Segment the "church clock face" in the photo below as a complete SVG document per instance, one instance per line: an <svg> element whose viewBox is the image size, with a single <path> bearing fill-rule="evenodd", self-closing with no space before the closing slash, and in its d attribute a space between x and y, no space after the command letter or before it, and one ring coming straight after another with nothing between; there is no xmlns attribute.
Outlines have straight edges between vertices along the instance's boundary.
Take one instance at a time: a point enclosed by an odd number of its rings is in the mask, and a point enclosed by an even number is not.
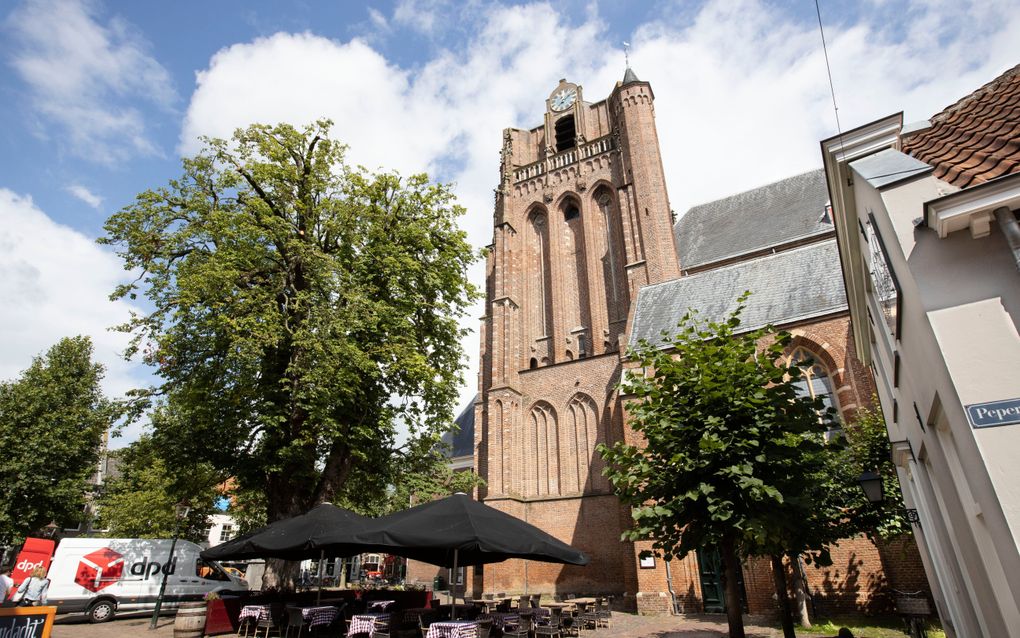
<svg viewBox="0 0 1020 638"><path fill-rule="evenodd" d="M566 109L573 105L577 96L576 88L565 88L554 94L551 100L551 108L556 111L561 111Z"/></svg>

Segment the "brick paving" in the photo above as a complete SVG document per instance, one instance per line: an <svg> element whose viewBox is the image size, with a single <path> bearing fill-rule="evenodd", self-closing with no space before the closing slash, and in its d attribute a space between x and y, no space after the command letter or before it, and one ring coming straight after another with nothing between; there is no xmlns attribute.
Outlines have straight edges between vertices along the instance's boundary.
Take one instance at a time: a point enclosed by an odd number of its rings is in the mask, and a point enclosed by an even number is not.
<svg viewBox="0 0 1020 638"><path fill-rule="evenodd" d="M81 618L64 617L58 616L51 634L51 638L108 638L133 637L172 638L173 634L174 615L161 616L155 630L150 631L148 628L151 617L141 617L118 619L105 623L92 624Z"/></svg>
<svg viewBox="0 0 1020 638"><path fill-rule="evenodd" d="M599 629L592 638L718 638L727 636L725 617L718 615L654 616L643 616L614 612L612 629ZM173 634L173 616L163 616L154 632L148 630L149 618L120 619L100 624L90 624L76 619L60 618L53 628L52 638L114 638L138 636L153 638L171 638ZM748 638L779 638L781 631L758 625L745 624ZM590 632L585 632L584 637L592 636Z"/></svg>

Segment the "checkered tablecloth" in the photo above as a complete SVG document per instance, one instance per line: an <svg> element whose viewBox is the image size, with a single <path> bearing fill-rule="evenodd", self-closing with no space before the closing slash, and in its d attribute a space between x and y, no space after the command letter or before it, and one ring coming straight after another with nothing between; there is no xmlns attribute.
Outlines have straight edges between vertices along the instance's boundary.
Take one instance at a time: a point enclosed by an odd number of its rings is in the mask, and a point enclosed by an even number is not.
<svg viewBox="0 0 1020 638"><path fill-rule="evenodd" d="M478 632L478 623L474 621L449 621L445 622L434 622L429 626L426 638L477 638Z"/></svg>
<svg viewBox="0 0 1020 638"><path fill-rule="evenodd" d="M243 622L247 619L250 619L256 622L263 621L268 621L270 618L270 607L267 605L247 605L242 608L239 617L239 622Z"/></svg>
<svg viewBox="0 0 1020 638"><path fill-rule="evenodd" d="M301 609L304 620L309 623L309 627L313 629L320 626L328 626L335 620L339 612L336 607L328 606L321 606L319 607L306 607Z"/></svg>
<svg viewBox="0 0 1020 638"><path fill-rule="evenodd" d="M376 600L368 602L368 611L386 611L390 609L390 607L395 605L397 601L391 600Z"/></svg>
<svg viewBox="0 0 1020 638"><path fill-rule="evenodd" d="M348 632L348 636L352 636L356 634L365 634L374 635L376 622L389 622L390 618L390 614L362 614L360 615L354 615L351 620Z"/></svg>
<svg viewBox="0 0 1020 638"><path fill-rule="evenodd" d="M517 625L520 621L519 613L495 612L489 613L478 615L478 620L484 620L491 619L494 626L504 629L509 625Z"/></svg>

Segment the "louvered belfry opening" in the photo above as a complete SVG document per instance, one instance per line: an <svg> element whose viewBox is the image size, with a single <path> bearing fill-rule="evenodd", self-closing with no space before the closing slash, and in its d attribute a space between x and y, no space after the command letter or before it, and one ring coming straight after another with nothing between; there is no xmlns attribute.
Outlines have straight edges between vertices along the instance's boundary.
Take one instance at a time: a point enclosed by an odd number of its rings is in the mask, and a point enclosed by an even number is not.
<svg viewBox="0 0 1020 638"><path fill-rule="evenodd" d="M556 146L557 152L562 152L576 147L576 131L574 115L567 115L556 121L555 126Z"/></svg>

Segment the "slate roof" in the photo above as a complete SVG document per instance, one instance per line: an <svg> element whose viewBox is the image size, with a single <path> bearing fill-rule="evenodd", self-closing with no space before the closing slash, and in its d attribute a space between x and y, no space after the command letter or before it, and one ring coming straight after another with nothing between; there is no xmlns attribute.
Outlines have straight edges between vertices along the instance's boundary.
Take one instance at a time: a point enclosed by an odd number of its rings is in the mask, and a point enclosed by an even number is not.
<svg viewBox="0 0 1020 638"><path fill-rule="evenodd" d="M822 218L828 199L828 194L824 170L818 169L712 202L693 207L673 226L682 267L687 269L796 240L833 231L833 226Z"/></svg>
<svg viewBox="0 0 1020 638"><path fill-rule="evenodd" d="M1002 176L1020 172L1020 65L1017 65L994 80L935 115L930 121L932 127L903 137L902 149L906 153L935 167L934 176L961 188L983 183Z"/></svg>
<svg viewBox="0 0 1020 638"><path fill-rule="evenodd" d="M736 263L642 288L639 292L630 344L635 345L642 337L654 343L662 340L661 331L674 332L678 321L688 309L697 309L700 319L719 321L736 307L736 298L746 290L753 291L743 315L742 328L749 331L771 323L777 326L845 310L847 305L839 258L835 240L830 239L775 254Z"/></svg>
<svg viewBox="0 0 1020 638"><path fill-rule="evenodd" d="M477 394L466 406L455 420L458 430L454 432L448 432L442 435L442 442L451 447L449 452L450 458L474 455L474 433L475 413L474 404L477 400Z"/></svg>

